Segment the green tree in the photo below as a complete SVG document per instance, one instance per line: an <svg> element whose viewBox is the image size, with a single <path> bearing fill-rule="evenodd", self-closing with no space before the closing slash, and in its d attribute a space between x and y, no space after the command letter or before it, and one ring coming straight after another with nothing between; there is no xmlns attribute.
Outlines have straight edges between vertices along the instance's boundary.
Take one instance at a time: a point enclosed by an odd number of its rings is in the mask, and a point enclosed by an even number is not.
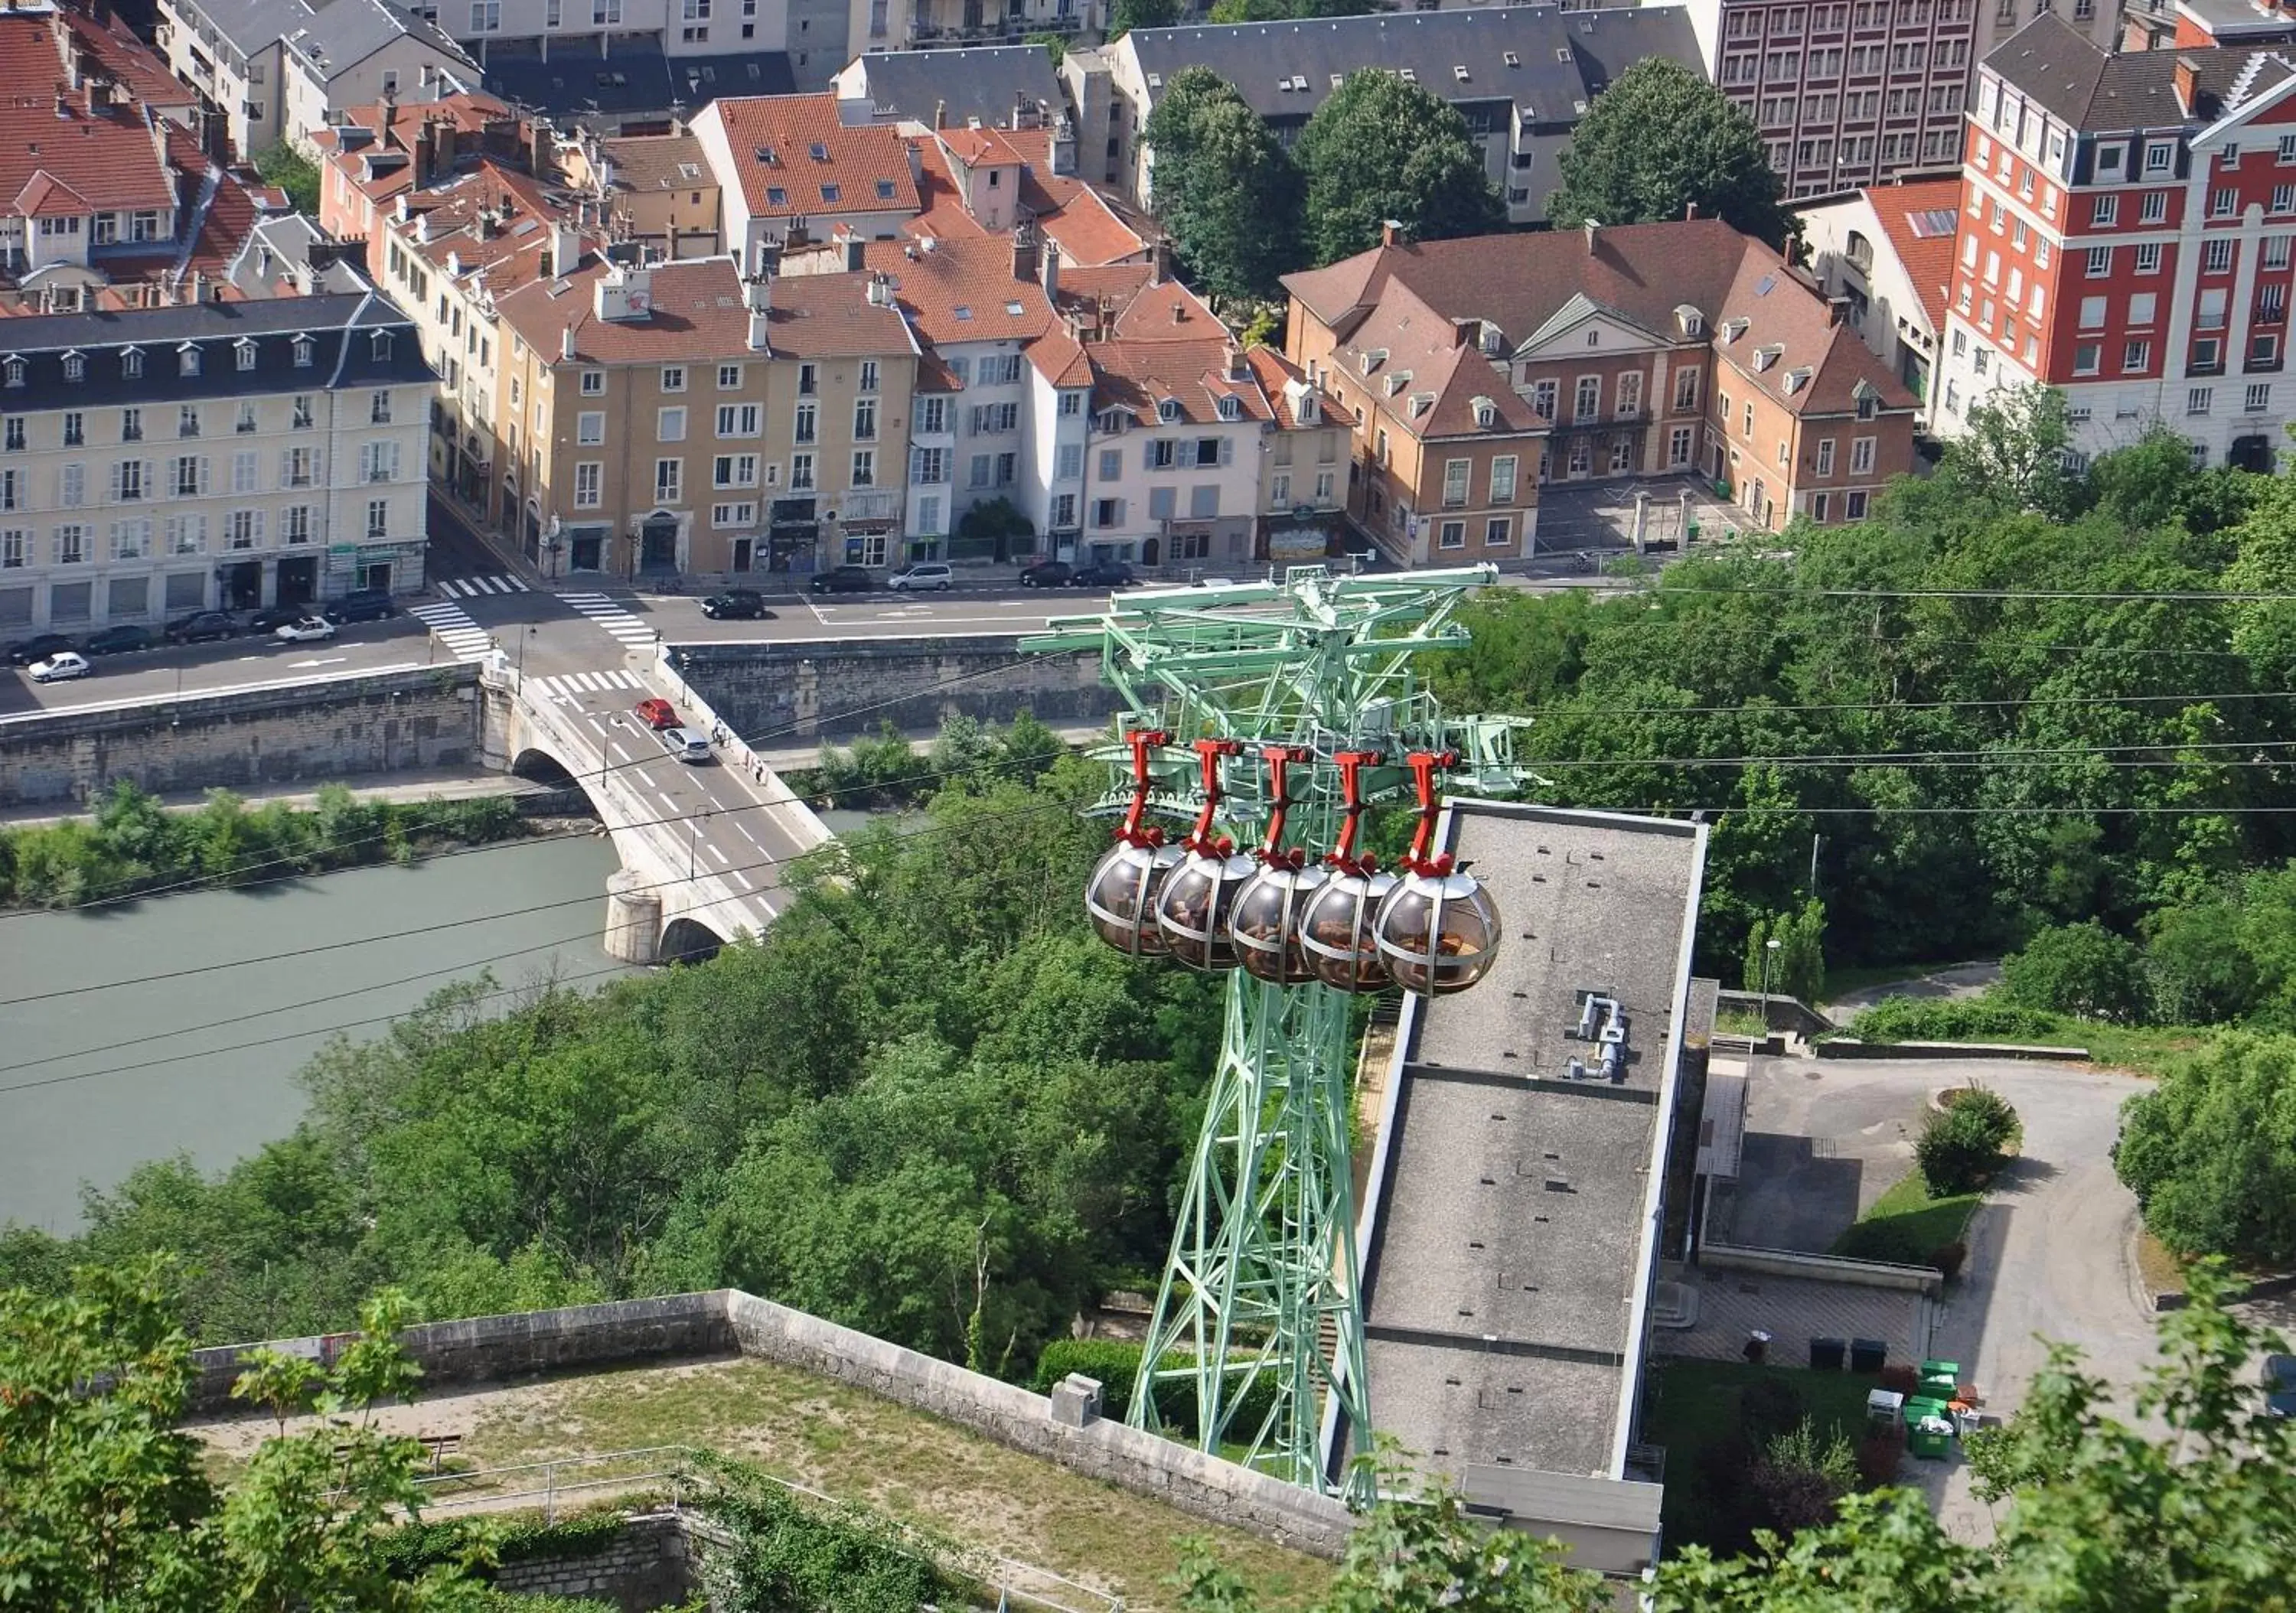
<svg viewBox="0 0 2296 1613"><path fill-rule="evenodd" d="M1504 208L1456 107L1386 69L1365 69L1350 74L1313 114L1296 143L1295 157L1306 179L1305 232L1308 254L1316 264L1329 263L1379 244L1383 221L1398 221L1413 240L1436 239L1495 231L1505 224Z"/></svg>
<svg viewBox="0 0 2296 1613"><path fill-rule="evenodd" d="M422 1503L414 1479L420 1445L381 1433L367 1414L377 1402L406 1396L416 1376L391 1339L400 1306L387 1295L365 1308L362 1333L325 1371L303 1360L266 1355L251 1362L234 1388L239 1399L287 1413L317 1408L329 1421L309 1433L266 1440L226 1487L207 1477L202 1443L177 1427L192 1382L191 1341L171 1316L163 1276L151 1263L129 1270L81 1267L67 1298L0 1293L0 1606L158 1613L324 1609L353 1613L477 1613L490 1599L460 1563L435 1566L412 1580L393 1577L377 1544L385 1528Z"/></svg>
<svg viewBox="0 0 2296 1613"><path fill-rule="evenodd" d="M2296 1260L2296 1037L2231 1032L2165 1074L2153 1092L2128 1100L2113 1159L2118 1174L2139 1199L2146 1226L2170 1249L2185 1255L2221 1254L2271 1264Z"/></svg>
<svg viewBox="0 0 2296 1613"><path fill-rule="evenodd" d="M1190 66L1175 74L1144 131L1153 156L1153 192L1157 209L1193 279L1220 302L1275 296L1279 275L1300 266L1298 238L1301 191L1298 171L1267 125L1234 88L1206 68Z"/></svg>
<svg viewBox="0 0 2296 1613"><path fill-rule="evenodd" d="M2064 461L2071 441L2067 404L2062 392L2035 382L1997 389L1969 406L1965 432L1948 449L1947 461L1958 472L1956 487L1982 490L2018 509L2058 515L2070 508L2074 491Z"/></svg>
<svg viewBox="0 0 2296 1613"><path fill-rule="evenodd" d="M284 191L297 211L316 217L320 209L321 176L316 164L306 154L282 142L256 155L255 168L264 181Z"/></svg>
<svg viewBox="0 0 2296 1613"><path fill-rule="evenodd" d="M1561 159L1562 184L1548 200L1548 215L1556 227L1574 227L1587 221L1620 225L1681 219L1693 204L1702 216L1720 217L1742 233L1781 246L1792 228L1780 179L1769 165L1754 120L1695 70L1666 57L1647 57L1628 67L1596 99L1575 128Z"/></svg>
<svg viewBox="0 0 2296 1613"><path fill-rule="evenodd" d="M1023 43L1038 45L1045 49L1056 70L1064 63L1066 50L1066 38L1060 34L1046 32L1023 35Z"/></svg>
<svg viewBox="0 0 2296 1613"><path fill-rule="evenodd" d="M2013 1003L2112 1022L2134 1023L2146 1017L2147 1002L2142 953L2136 944L2092 921L2046 929L2033 936L2023 948L2004 958L2000 994Z"/></svg>
<svg viewBox="0 0 2296 1613"><path fill-rule="evenodd" d="M1114 0L1106 33L1111 44L1135 28L1156 28L1172 26L1180 19L1179 0Z"/></svg>
<svg viewBox="0 0 2296 1613"><path fill-rule="evenodd" d="M1823 944L1825 912L1822 904L1813 899L1795 912L1768 915L1758 921L1749 937L1745 956L1745 989L1795 997L1813 1006L1823 996L1825 968ZM1768 949L1771 941L1778 943L1775 953Z"/></svg>

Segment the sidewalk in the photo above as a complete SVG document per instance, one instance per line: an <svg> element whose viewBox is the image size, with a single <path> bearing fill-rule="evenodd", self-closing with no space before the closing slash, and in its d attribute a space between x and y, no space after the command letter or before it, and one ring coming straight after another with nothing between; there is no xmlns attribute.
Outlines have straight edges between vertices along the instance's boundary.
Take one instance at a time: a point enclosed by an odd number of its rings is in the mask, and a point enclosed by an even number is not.
<svg viewBox="0 0 2296 1613"><path fill-rule="evenodd" d="M474 772L457 768L413 771L396 770L386 778L366 782L356 775L340 781L358 798L406 803L436 799L455 800L550 793L550 787L504 773ZM298 810L308 810L317 804L318 790L302 783L251 786L230 791L253 808L278 802ZM87 812L56 813L43 806L0 809L0 828L45 827L70 818L90 815ZM194 810L205 805L207 791L170 791L158 796L161 806L170 810Z"/></svg>

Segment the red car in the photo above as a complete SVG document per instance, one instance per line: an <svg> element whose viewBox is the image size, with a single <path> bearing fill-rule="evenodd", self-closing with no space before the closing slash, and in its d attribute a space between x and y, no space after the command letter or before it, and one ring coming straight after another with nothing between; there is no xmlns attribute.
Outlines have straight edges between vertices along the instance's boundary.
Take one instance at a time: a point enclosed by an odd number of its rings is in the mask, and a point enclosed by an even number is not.
<svg viewBox="0 0 2296 1613"><path fill-rule="evenodd" d="M636 703L634 713L652 729L663 730L681 726L682 719L668 700L660 697L650 697Z"/></svg>

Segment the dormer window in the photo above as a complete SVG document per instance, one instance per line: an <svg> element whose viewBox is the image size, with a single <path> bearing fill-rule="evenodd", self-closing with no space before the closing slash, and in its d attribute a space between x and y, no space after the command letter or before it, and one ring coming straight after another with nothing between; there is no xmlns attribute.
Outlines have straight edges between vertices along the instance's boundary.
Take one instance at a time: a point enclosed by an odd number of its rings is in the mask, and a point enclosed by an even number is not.
<svg viewBox="0 0 2296 1613"><path fill-rule="evenodd" d="M1413 395L1409 401L1409 410L1413 418L1419 418L1431 413L1435 401L1435 394L1423 392Z"/></svg>
<svg viewBox="0 0 2296 1613"><path fill-rule="evenodd" d="M1784 379L1784 389L1789 396L1796 394L1805 387L1812 378L1813 371L1807 367L1797 367L1788 372Z"/></svg>
<svg viewBox="0 0 2296 1613"><path fill-rule="evenodd" d="M86 377L86 356L76 350L66 352L62 359L63 373L66 380L72 382L83 381Z"/></svg>
<svg viewBox="0 0 2296 1613"><path fill-rule="evenodd" d="M242 338L234 343L235 365L239 372L250 372L255 369L258 353L257 345L253 340Z"/></svg>
<svg viewBox="0 0 2296 1613"><path fill-rule="evenodd" d="M1480 329L1480 349L1486 357L1502 356L1505 349L1504 333L1499 326L1490 321L1482 321Z"/></svg>
<svg viewBox="0 0 2296 1613"><path fill-rule="evenodd" d="M1484 396L1478 396L1472 399L1472 405L1475 424L1480 429L1491 429L1497 424L1497 409L1494 399Z"/></svg>
<svg viewBox="0 0 2296 1613"><path fill-rule="evenodd" d="M1686 337L1696 338L1702 334L1704 326L1703 315L1700 310L1692 305L1678 305L1674 310L1681 333Z"/></svg>
<svg viewBox="0 0 2296 1613"><path fill-rule="evenodd" d="M140 379L144 373L144 356L139 348L131 347L122 350L120 356L121 373L124 379L132 380Z"/></svg>
<svg viewBox="0 0 2296 1613"><path fill-rule="evenodd" d="M1101 433L1110 435L1121 434L1128 422L1128 417L1122 409L1110 409L1104 411L1099 415L1095 429Z"/></svg>
<svg viewBox="0 0 2296 1613"><path fill-rule="evenodd" d="M1857 394L1857 413L1859 420L1869 420L1874 417L1878 407L1878 395L1866 383L1860 382Z"/></svg>
<svg viewBox="0 0 2296 1613"><path fill-rule="evenodd" d="M375 362L387 362L392 357L392 334L387 331L377 331L373 333L371 340L372 356Z"/></svg>
<svg viewBox="0 0 2296 1613"><path fill-rule="evenodd" d="M1750 323L1742 317L1724 321L1718 331L1726 343L1734 343L1746 333Z"/></svg>
<svg viewBox="0 0 2296 1613"><path fill-rule="evenodd" d="M186 377L196 376L201 373L201 355L199 348L194 344L186 342L177 348L179 374Z"/></svg>
<svg viewBox="0 0 2296 1613"><path fill-rule="evenodd" d="M4 385L9 388L21 388L27 384L28 367L26 362L20 356L10 355L0 360L0 379L4 379Z"/></svg>
<svg viewBox="0 0 2296 1613"><path fill-rule="evenodd" d="M1242 412L1241 400L1233 396L1226 396L1219 398L1218 407L1218 417L1225 421L1236 421L1242 418Z"/></svg>
<svg viewBox="0 0 2296 1613"><path fill-rule="evenodd" d="M1158 404L1158 416L1160 421L1166 423L1177 422L1182 416L1181 405L1176 398L1164 398Z"/></svg>
<svg viewBox="0 0 2296 1613"><path fill-rule="evenodd" d="M291 345L293 364L297 367L310 367L314 362L315 348L314 340L308 334L299 333L293 338Z"/></svg>
<svg viewBox="0 0 2296 1613"><path fill-rule="evenodd" d="M1757 373L1765 372L1783 356L1783 348L1774 345L1758 348L1754 352L1752 360Z"/></svg>
<svg viewBox="0 0 2296 1613"><path fill-rule="evenodd" d="M1389 356L1388 349L1377 348L1363 352L1360 360L1361 373L1367 376L1374 373Z"/></svg>

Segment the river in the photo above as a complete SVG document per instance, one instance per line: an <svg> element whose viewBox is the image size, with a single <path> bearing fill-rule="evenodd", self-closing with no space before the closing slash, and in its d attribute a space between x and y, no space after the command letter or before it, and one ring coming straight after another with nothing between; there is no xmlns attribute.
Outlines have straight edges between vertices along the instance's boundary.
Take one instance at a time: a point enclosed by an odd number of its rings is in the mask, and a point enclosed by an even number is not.
<svg viewBox="0 0 2296 1613"><path fill-rule="evenodd" d="M109 1187L143 1160L185 1152L206 1169L226 1165L293 1128L305 1104L292 1075L337 1028L365 1041L438 987L490 965L503 987L527 985L553 970L570 985L589 987L622 970L602 950L605 880L619 864L603 839L570 834L520 841L407 867L371 867L238 890L170 895L84 913L0 914L0 1216L62 1232L78 1226L80 1183Z"/></svg>

